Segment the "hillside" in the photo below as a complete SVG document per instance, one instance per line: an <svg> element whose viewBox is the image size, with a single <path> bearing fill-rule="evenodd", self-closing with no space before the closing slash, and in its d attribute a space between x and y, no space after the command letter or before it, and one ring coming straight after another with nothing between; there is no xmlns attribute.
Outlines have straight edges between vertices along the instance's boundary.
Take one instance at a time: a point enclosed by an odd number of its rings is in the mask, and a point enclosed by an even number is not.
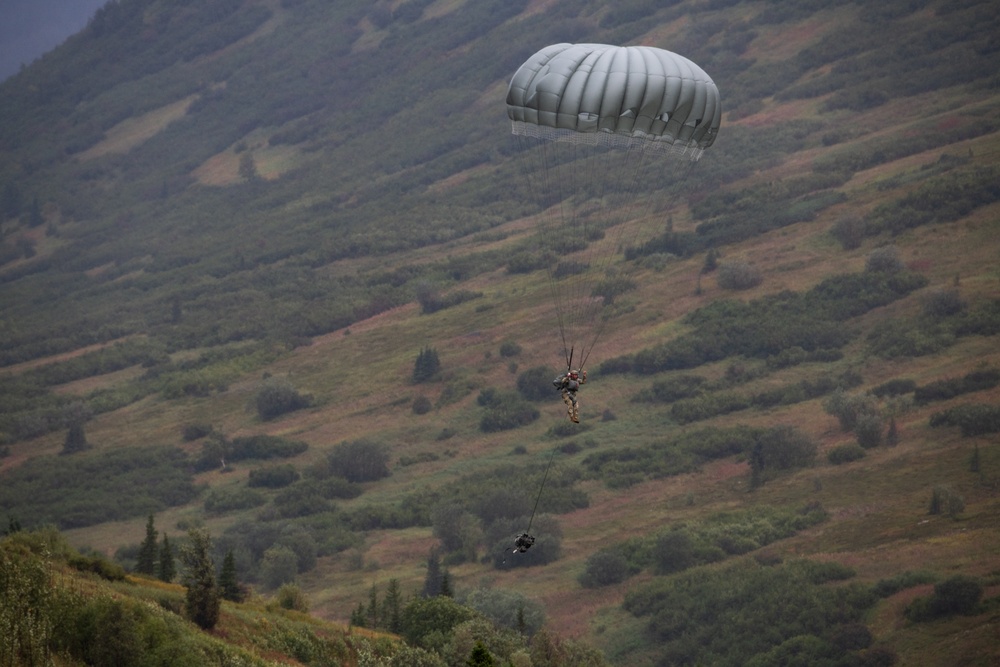
<svg viewBox="0 0 1000 667"><path fill-rule="evenodd" d="M31 529L54 524L76 548L96 550L132 568L147 515L172 537L200 525L212 532L219 560L231 549L242 578L265 596L294 579L316 616L341 623L393 578L415 596L438 557L462 601L491 599L539 610L549 632L599 648L614 665L777 664L793 653L836 664L993 664L1000 656L992 635L998 614L1000 371L998 16L992 2L658 2L522 1L119 0L102 8L84 31L0 86L0 511ZM721 92L724 116L717 140L685 178L654 177L634 196L645 217L594 194L538 188L559 166L538 167L512 138L503 100L512 72L542 46L563 41L657 46L685 55L709 73ZM547 383L564 367L554 291L585 285L584 300L603 299L577 427ZM958 613L932 611L955 578L979 594ZM580 234L559 222L558 211L580 202L600 233ZM532 518L538 542L522 559L503 562L503 551Z"/></svg>

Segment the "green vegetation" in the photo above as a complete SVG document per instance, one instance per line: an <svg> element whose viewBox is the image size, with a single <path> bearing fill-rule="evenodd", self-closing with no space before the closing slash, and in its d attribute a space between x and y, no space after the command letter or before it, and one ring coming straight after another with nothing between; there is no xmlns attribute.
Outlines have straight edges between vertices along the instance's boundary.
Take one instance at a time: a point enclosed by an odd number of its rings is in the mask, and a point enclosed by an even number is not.
<svg viewBox="0 0 1000 667"><path fill-rule="evenodd" d="M393 660L393 656L421 657L419 664L442 665L478 655L505 661L514 655L542 655L559 647L547 664L557 667L585 664L597 667L607 664L597 652L571 642L565 642L541 631L541 609L519 595L484 589L472 591L462 604L446 596L412 597L404 605L397 581L393 580L380 600L377 587L372 587L372 628L391 626L410 644L385 636L352 633L347 629L302 618L309 605L298 586L282 585L271 602L240 604L231 551L227 556L217 585L208 534L192 530L183 553L184 586L154 586L146 580L117 576L94 580L84 573L98 570L80 565L88 559L73 551L56 531L14 532L0 540L0 592L9 603L0 608L0 622L5 631L0 639L0 657L12 664L43 664L55 657L97 665L198 664L211 661L226 665L265 665L277 658L294 659L305 664L335 664L361 652L382 660ZM222 631L214 636L196 631L195 625L206 629L218 626ZM82 574L59 573L68 564Z"/></svg>
<svg viewBox="0 0 1000 667"><path fill-rule="evenodd" d="M840 325L844 320L861 315L876 307L887 305L926 285L926 278L909 270L888 271L880 269L854 274L845 274L827 278L805 293L783 292L746 303L719 299L683 318L692 331L659 346L603 362L600 369L603 373L634 372L648 374L669 370L692 368L737 355L765 358L779 354L791 347L798 347L808 352L841 348L853 338L850 331Z"/></svg>
<svg viewBox="0 0 1000 667"><path fill-rule="evenodd" d="M708 428L688 432L673 439L656 442L645 448L621 447L587 455L583 461L583 466L591 476L599 476L609 487L618 488L632 485L645 479L665 477L695 471L701 465L712 460L739 455L745 456L750 460L753 477L761 482L776 475L779 471L792 469L810 464L815 454L815 445L803 434L790 427L775 427L767 430L740 426L726 429Z"/></svg>
<svg viewBox="0 0 1000 667"><path fill-rule="evenodd" d="M15 605L0 605L0 662L77 664L540 665L993 663L999 659L989 615L995 611L996 504L1000 303L996 296L998 14L990 2L672 2L514 1L120 0L103 7L86 29L0 85L0 510L11 534L0 541L0 586L18 585ZM584 190L561 192L509 137L502 109L508 77L537 47L562 41L655 44L692 58L720 85L725 116L718 140L683 179L646 163L635 172L636 210ZM553 390L561 312L550 281L581 288L574 298L606 306L596 314L580 425L568 422ZM550 222L578 204L589 229L579 235ZM538 540L531 550L510 559L511 538L529 528ZM348 632L309 613L368 626ZM208 546L187 534L208 525L215 537ZM58 526L82 553L74 553L45 526ZM601 207L622 211L622 226L604 219Z"/></svg>
<svg viewBox="0 0 1000 667"><path fill-rule="evenodd" d="M1000 432L1000 406L981 404L963 404L931 415L929 422L932 427L949 426L958 426L964 436L974 436Z"/></svg>
<svg viewBox="0 0 1000 667"><path fill-rule="evenodd" d="M623 544L600 550L588 557L585 569L578 581L583 587L592 588L619 583L645 569L661 574L677 572L754 551L828 519L827 513L820 506L808 506L796 511L762 507L751 510L717 514L702 521L676 525L645 538L634 538Z"/></svg>
<svg viewBox="0 0 1000 667"><path fill-rule="evenodd" d="M983 586L976 578L964 575L955 575L935 585L933 596L918 598L907 607L906 614L910 620L918 622L959 614L971 615L978 612L980 600L983 594Z"/></svg>
<svg viewBox="0 0 1000 667"><path fill-rule="evenodd" d="M41 456L26 462L4 475L4 483L0 489L0 503L11 516L30 518L30 527L50 523L61 528L88 526L110 520L116 520L156 513L166 508L192 502L199 492L187 468L188 462L184 453L175 448L159 446L98 451L67 457Z"/></svg>
<svg viewBox="0 0 1000 667"><path fill-rule="evenodd" d="M832 635L841 634L862 621L864 613L874 605L875 598L867 588L859 584L834 586L830 583L851 579L855 572L841 565L800 560L778 565L762 565L752 560L745 560L721 569L697 571L659 579L642 589L629 592L623 607L635 616L648 619L647 632L656 638L663 657L673 662L705 662L722 665L761 665L784 664L783 655L796 655L811 665L822 659L844 660L850 651L867 648L870 638L860 646L838 645L831 640ZM709 627L700 620L710 618L720 619Z"/></svg>

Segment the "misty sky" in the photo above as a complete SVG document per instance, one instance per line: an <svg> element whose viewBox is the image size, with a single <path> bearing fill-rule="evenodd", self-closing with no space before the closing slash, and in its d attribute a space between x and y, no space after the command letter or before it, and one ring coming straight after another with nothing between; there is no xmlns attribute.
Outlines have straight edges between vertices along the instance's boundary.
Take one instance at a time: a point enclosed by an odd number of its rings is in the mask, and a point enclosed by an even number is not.
<svg viewBox="0 0 1000 667"><path fill-rule="evenodd" d="M60 44L69 36L81 30L96 10L105 4L108 0L0 0L0 81L18 72L22 64L29 64L38 57Z"/></svg>

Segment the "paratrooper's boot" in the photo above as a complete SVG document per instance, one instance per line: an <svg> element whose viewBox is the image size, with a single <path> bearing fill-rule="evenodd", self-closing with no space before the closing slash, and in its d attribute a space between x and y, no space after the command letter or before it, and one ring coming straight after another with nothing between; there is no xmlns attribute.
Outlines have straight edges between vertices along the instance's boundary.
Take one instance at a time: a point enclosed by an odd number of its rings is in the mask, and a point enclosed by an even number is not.
<svg viewBox="0 0 1000 667"><path fill-rule="evenodd" d="M570 411L570 419L575 423L579 423L579 412L577 404L573 404L570 408L569 413Z"/></svg>

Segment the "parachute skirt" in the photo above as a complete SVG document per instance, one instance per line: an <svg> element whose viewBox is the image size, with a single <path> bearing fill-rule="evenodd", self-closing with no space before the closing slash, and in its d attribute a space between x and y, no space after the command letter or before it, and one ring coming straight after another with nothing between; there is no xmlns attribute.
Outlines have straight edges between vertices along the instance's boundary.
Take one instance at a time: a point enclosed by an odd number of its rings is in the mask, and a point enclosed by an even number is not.
<svg viewBox="0 0 1000 667"><path fill-rule="evenodd" d="M646 134L640 131L626 135L615 133L607 130L585 133L571 130L542 126L522 121L511 120L511 131L513 135L541 140L592 146L614 150L641 151L649 151L658 155L685 156L692 161L699 161L705 149L693 143L679 141L663 135Z"/></svg>

